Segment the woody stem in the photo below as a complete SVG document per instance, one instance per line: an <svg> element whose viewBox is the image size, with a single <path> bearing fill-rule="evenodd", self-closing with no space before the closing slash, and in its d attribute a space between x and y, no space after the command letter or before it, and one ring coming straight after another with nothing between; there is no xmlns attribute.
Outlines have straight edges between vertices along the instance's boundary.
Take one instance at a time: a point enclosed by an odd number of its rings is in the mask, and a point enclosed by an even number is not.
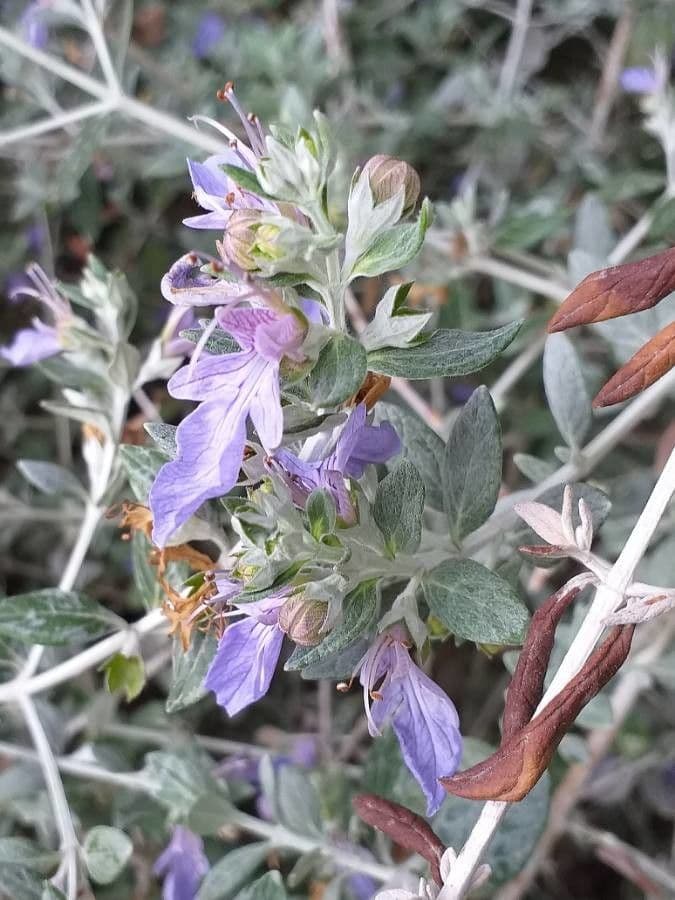
<svg viewBox="0 0 675 900"><path fill-rule="evenodd" d="M675 491L675 450L673 450L636 524L605 581L598 589L587 615L536 711L535 715L557 695L579 671L592 652L605 627L604 620L623 600L626 589ZM478 820L452 868L444 889L444 900L461 900L469 891L473 876L509 805L505 802L489 801L484 807Z"/></svg>

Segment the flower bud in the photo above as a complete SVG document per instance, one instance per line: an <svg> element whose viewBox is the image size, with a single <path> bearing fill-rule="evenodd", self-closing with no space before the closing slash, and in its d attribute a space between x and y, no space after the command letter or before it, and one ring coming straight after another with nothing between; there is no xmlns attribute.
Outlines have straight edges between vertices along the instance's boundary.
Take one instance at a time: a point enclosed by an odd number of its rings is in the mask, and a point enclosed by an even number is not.
<svg viewBox="0 0 675 900"><path fill-rule="evenodd" d="M264 213L253 209L240 209L232 214L226 228L223 241L223 247L227 258L246 271L255 271L261 268L262 262L279 259L283 254L277 243L280 227L263 221Z"/></svg>
<svg viewBox="0 0 675 900"><path fill-rule="evenodd" d="M279 615L279 627L297 644L301 646L313 646L319 643L322 637L321 630L325 622L327 610L325 602L307 599L301 594L296 594L288 599L281 608Z"/></svg>
<svg viewBox="0 0 675 900"><path fill-rule="evenodd" d="M367 174L376 204L381 203L391 198L402 189L404 189L404 205L403 212L408 213L413 209L419 196L421 184L418 174L407 162L382 154L377 154L369 159L362 170Z"/></svg>

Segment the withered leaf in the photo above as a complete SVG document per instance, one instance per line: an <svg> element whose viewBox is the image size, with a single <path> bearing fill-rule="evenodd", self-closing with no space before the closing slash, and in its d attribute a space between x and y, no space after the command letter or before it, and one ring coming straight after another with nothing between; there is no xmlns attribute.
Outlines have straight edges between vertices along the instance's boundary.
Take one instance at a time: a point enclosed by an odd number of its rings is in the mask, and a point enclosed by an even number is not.
<svg viewBox="0 0 675 900"><path fill-rule="evenodd" d="M528 724L534 713L542 697L545 677L554 642L556 626L567 608L581 591L580 587L569 588L566 586L550 596L533 615L514 673L507 691L502 727L502 739L506 741Z"/></svg>
<svg viewBox="0 0 675 900"><path fill-rule="evenodd" d="M605 385L593 400L593 407L605 407L628 399L644 390L672 369L675 365L675 321L660 331L637 352Z"/></svg>
<svg viewBox="0 0 675 900"><path fill-rule="evenodd" d="M396 843L404 848L420 855L429 863L434 880L441 886L440 861L446 847L429 825L426 820L406 807L374 794L362 794L354 797L352 803L356 812L363 821L386 834Z"/></svg>
<svg viewBox="0 0 675 900"><path fill-rule="evenodd" d="M505 741L489 758L457 775L439 779L449 793L469 799L515 802L523 799L534 786L547 768L559 743L583 707L599 692L618 670L628 655L635 626L630 625L613 628L606 639L594 652L580 671L554 699L528 725Z"/></svg>
<svg viewBox="0 0 675 900"><path fill-rule="evenodd" d="M675 289L675 247L642 260L600 270L589 275L576 287L563 303L549 323L548 331L552 333L580 325L598 322L651 308Z"/></svg>

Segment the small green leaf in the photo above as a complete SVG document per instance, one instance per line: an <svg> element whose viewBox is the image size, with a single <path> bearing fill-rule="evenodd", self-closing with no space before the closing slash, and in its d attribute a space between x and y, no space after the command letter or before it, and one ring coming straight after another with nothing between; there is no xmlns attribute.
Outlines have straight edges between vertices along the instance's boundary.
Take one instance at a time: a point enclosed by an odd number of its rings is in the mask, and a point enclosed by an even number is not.
<svg viewBox="0 0 675 900"><path fill-rule="evenodd" d="M394 347L405 348L417 337L432 317L432 313L426 313L404 307L404 303L412 284L396 284L388 289L376 307L374 318L360 335L361 342L368 352L384 347Z"/></svg>
<svg viewBox="0 0 675 900"><path fill-rule="evenodd" d="M320 803L317 792L305 773L299 769L289 766L283 766L277 771L276 800L275 804L280 822L292 832L316 838L321 837L323 832Z"/></svg>
<svg viewBox="0 0 675 900"><path fill-rule="evenodd" d="M359 342L344 334L334 336L322 349L316 363L309 376L308 383L315 407L330 407L339 405L358 391L367 374L367 361L366 352Z"/></svg>
<svg viewBox="0 0 675 900"><path fill-rule="evenodd" d="M236 184L244 189L253 193L260 197L271 199L269 195L263 190L254 172L244 168L229 164L222 164L220 167Z"/></svg>
<svg viewBox="0 0 675 900"><path fill-rule="evenodd" d="M159 450L153 448L133 445L121 445L119 453L122 466L126 474L132 491L139 502L146 504L150 489L160 468L167 462L167 456Z"/></svg>
<svg viewBox="0 0 675 900"><path fill-rule="evenodd" d="M174 458L177 452L176 437L177 426L172 425L161 422L146 422L143 427L150 436L159 450L169 458Z"/></svg>
<svg viewBox="0 0 675 900"><path fill-rule="evenodd" d="M156 751L147 754L145 767L143 773L148 783L151 795L170 812L171 820L186 819L199 799L211 794L222 802L223 821L232 807L223 784L215 779L211 773L211 762L208 756L194 746L186 746L179 752Z"/></svg>
<svg viewBox="0 0 675 900"><path fill-rule="evenodd" d="M117 878L124 868L132 855L133 845L129 837L119 829L106 826L96 826L88 832L83 847L85 863L89 874L94 881L100 884L109 884Z"/></svg>
<svg viewBox="0 0 675 900"><path fill-rule="evenodd" d="M399 552L412 553L418 548L421 538L425 493L424 483L415 466L409 460L402 460L378 485L372 512L375 521L383 535L387 547L391 554L395 555Z"/></svg>
<svg viewBox="0 0 675 900"><path fill-rule="evenodd" d="M488 390L483 385L475 391L460 412L455 422L446 447L443 474L443 489L446 513L449 520L451 536L457 543L485 522L495 507L501 483L502 469L502 450L501 429L497 413Z"/></svg>
<svg viewBox="0 0 675 900"><path fill-rule="evenodd" d="M579 358L572 341L564 334L553 334L548 336L544 352L543 363L544 388L551 412L562 437L570 448L579 448L589 431L592 420L592 409Z"/></svg>
<svg viewBox="0 0 675 900"><path fill-rule="evenodd" d="M310 533L319 542L323 536L334 533L337 518L335 502L328 491L321 489L317 489L312 492L308 498L305 507L305 513L308 521Z"/></svg>
<svg viewBox="0 0 675 900"><path fill-rule="evenodd" d="M199 701L207 692L203 684L205 676L217 649L217 639L211 634L198 632L193 636L190 646L187 651L183 650L179 640L174 641L172 658L173 668L173 675L166 703L166 712L174 713Z"/></svg>
<svg viewBox="0 0 675 900"><path fill-rule="evenodd" d="M18 837L1 837L0 842L0 866L11 865L19 866L31 869L47 874L58 865L59 854L55 852L44 850L32 841L26 838Z"/></svg>
<svg viewBox="0 0 675 900"><path fill-rule="evenodd" d="M341 619L318 646L306 648L297 648L286 663L285 669L291 671L311 666L330 656L340 653L352 644L373 626L377 608L377 579L363 582L345 597Z"/></svg>
<svg viewBox="0 0 675 900"><path fill-rule="evenodd" d="M425 575L422 583L426 599L432 613L457 637L478 643L502 645L520 644L523 640L529 617L527 610L512 587L495 573L470 559L452 559L445 561Z"/></svg>
<svg viewBox="0 0 675 900"><path fill-rule="evenodd" d="M442 439L416 414L407 408L392 403L380 402L375 407L375 417L378 424L389 422L394 428L402 442L402 456L414 463L423 479L426 489L425 500L427 505L439 510L443 509L442 475L445 449Z"/></svg>
<svg viewBox="0 0 675 900"><path fill-rule="evenodd" d="M122 653L117 653L103 664L98 671L104 671L106 688L110 693L121 692L125 694L127 702L130 702L140 694L145 684L145 675L143 659L139 655L127 656Z"/></svg>
<svg viewBox="0 0 675 900"><path fill-rule="evenodd" d="M42 892L40 900L66 900L66 896L61 891L48 881L44 881L42 887Z"/></svg>
<svg viewBox="0 0 675 900"><path fill-rule="evenodd" d="M204 345L206 351L214 355L224 355L239 352L241 348L237 342L229 333L218 327L216 327L209 336ZM180 337L196 343L202 338L204 333L202 329L198 328L184 329L180 333Z"/></svg>
<svg viewBox="0 0 675 900"><path fill-rule="evenodd" d="M69 495L81 499L86 499L86 492L76 477L67 469L59 465L49 462L24 459L17 462L17 467L25 479L45 495Z"/></svg>
<svg viewBox="0 0 675 900"><path fill-rule="evenodd" d="M238 894L236 900L287 900L288 895L284 887L280 874L277 871L269 872Z"/></svg>
<svg viewBox="0 0 675 900"><path fill-rule="evenodd" d="M394 226L380 233L368 248L356 261L352 269L351 279L361 276L373 277L403 267L415 257L422 246L426 232L432 220L431 203L425 198L416 222Z"/></svg>
<svg viewBox="0 0 675 900"><path fill-rule="evenodd" d="M272 848L270 844L263 842L258 842L239 847L229 852L210 869L200 887L196 900L232 900L262 865Z"/></svg>
<svg viewBox="0 0 675 900"><path fill-rule="evenodd" d="M439 329L425 343L407 348L383 348L368 354L368 368L376 372L413 379L462 376L480 370L496 359L515 337L522 325L520 320L492 331L482 332L472 332L450 329Z"/></svg>
<svg viewBox="0 0 675 900"><path fill-rule="evenodd" d="M0 634L24 642L54 646L86 642L125 625L124 621L94 600L73 591L62 591L53 587L11 597L0 598Z"/></svg>

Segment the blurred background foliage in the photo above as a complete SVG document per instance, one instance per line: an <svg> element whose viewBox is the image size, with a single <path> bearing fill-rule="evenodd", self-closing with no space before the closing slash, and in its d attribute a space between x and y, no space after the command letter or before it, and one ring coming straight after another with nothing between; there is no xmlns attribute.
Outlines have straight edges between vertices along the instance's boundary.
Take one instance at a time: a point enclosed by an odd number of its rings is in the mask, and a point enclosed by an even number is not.
<svg viewBox="0 0 675 900"><path fill-rule="evenodd" d="M440 419L449 419L477 382L493 383L511 360L540 338L554 306L552 295L499 276L484 260L496 260L565 289L602 264L616 243L650 208L652 212L639 252L656 251L674 241L675 203L669 196L662 140L646 130L639 97L621 91L618 76L625 65L648 66L657 47L669 58L675 43L675 19L671 0L540 0L532 5L530 29L511 67L516 4L505 0L324 0L228 0L221 3L124 1L112 3L105 27L127 94L183 121L196 113L235 120L215 94L226 80L235 80L239 99L264 121L307 122L315 106L327 112L343 151L331 197L343 196L353 168L376 152L403 157L417 168L438 215L426 250L410 274L417 279L413 302L432 307L442 325L482 329L526 316L526 327L504 359L470 383L424 384L423 393ZM32 258L67 282L77 277L89 252L125 273L140 302L135 342L146 346L159 331L166 313L158 282L172 261L189 248L209 248L212 235L186 230L180 219L194 212L184 157L203 158L203 151L122 113L116 112L0 148L0 284L8 291ZM76 460L77 430L40 410L50 385L39 368L16 370L0 369L0 590L10 595L57 580L76 525L75 506L36 494L14 468L17 458ZM588 788L588 820L653 855L669 857L675 814L673 759L675 658L663 659L653 687L629 718L612 753ZM672 402L633 432L594 475L613 500L613 511L601 534L600 553L616 555L653 485L655 466L673 444ZM544 395L537 356L501 408L510 488L526 484L513 456L526 453L552 470L560 438ZM506 674L500 662L446 647L437 657L435 674L456 700L468 735L494 741ZM87 101L84 93L4 48L0 53L0 133ZM601 864L587 839L583 853L571 833L529 897L640 897L644 882ZM577 341L590 393L673 312L672 300L629 324L588 331ZM299 679L284 677L246 719L244 734L273 749L285 747L278 735L316 731L316 714ZM86 567L90 593L127 616L143 606L132 580L128 549L110 527L100 534ZM47 50L98 77L93 48L62 2L43 3ZM419 806L391 743L380 741L367 753L364 785ZM675 514L671 511L642 570L645 581L673 584ZM331 769L317 773L326 818L347 827L346 775ZM526 860L524 833L535 839L547 820L545 802L513 837L498 879L504 881ZM241 737L223 718L215 725L205 701L184 712L184 728ZM132 723L167 728L163 705L146 691L129 715ZM117 802L116 823L153 833L152 812L125 801ZM360 697L349 695L334 706L335 733L348 734L360 716ZM26 3L6 0L0 5L0 24L20 34ZM4 297L0 304L0 337L4 341L26 315ZM554 780L589 750L575 734L551 773ZM449 840L467 828L453 801L443 808L440 832ZM107 738L106 749L117 766L134 765L136 750ZM150 392L169 420L178 413L159 382ZM108 813L89 807L91 795L83 789L82 820L102 821ZM133 409L126 439L141 440L141 416ZM128 887L101 889L101 898L130 896ZM380 295L359 294L367 314ZM66 696L65 708L77 709L82 697ZM40 821L40 809L32 807L25 821ZM601 709L586 728L606 722ZM0 772L0 804L9 802ZM514 869L514 846L522 852Z"/></svg>

